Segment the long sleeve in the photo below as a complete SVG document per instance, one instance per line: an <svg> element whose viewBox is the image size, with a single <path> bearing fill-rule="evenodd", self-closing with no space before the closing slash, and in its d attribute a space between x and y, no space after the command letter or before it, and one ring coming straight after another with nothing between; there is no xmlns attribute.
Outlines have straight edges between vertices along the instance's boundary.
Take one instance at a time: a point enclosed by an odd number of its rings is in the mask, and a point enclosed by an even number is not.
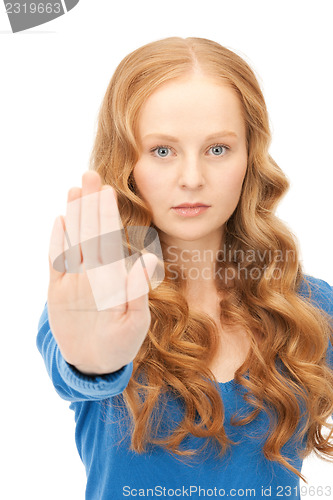
<svg viewBox="0 0 333 500"><path fill-rule="evenodd" d="M78 371L75 367L66 362L62 355L50 328L48 318L47 301L38 324L38 333L36 341L37 347L43 358L48 373L54 386L56 391L62 399L73 402L84 401L96 401L105 399L121 393L126 387L132 374L133 366L132 362L113 373L94 377L87 376Z"/></svg>

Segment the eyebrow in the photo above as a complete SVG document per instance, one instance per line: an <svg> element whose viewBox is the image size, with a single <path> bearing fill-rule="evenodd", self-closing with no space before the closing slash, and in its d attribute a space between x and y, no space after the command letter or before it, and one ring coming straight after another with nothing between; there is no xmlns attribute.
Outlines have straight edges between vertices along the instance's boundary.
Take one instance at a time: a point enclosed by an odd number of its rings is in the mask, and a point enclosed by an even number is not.
<svg viewBox="0 0 333 500"><path fill-rule="evenodd" d="M220 137L233 137L237 138L238 137L236 133L232 131L225 130L210 135L206 137L206 140L211 140ZM172 141L176 143L180 142L179 141L178 139L172 136L164 134L159 134L155 133L157 134L149 134L147 135L142 139L146 139L152 137L160 138L166 140Z"/></svg>

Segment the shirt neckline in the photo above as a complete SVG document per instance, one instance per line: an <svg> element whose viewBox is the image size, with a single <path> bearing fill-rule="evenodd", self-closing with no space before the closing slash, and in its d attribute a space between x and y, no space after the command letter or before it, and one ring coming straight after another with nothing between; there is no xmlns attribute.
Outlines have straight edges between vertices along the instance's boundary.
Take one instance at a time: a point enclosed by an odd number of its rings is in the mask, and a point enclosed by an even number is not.
<svg viewBox="0 0 333 500"><path fill-rule="evenodd" d="M233 390L237 384L236 380L234 379L231 380L226 382L218 382L219 387L222 392L229 392Z"/></svg>
<svg viewBox="0 0 333 500"><path fill-rule="evenodd" d="M235 379L234 377L233 379L226 382L218 382L219 387L222 392L230 392L236 389L239 385ZM244 377L248 379L249 379L249 369L245 372Z"/></svg>

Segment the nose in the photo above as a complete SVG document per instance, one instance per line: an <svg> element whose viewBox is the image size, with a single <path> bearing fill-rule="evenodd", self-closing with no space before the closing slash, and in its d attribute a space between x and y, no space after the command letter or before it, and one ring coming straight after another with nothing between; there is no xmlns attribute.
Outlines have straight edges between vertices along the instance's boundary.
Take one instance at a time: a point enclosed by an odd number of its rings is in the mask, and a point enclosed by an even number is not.
<svg viewBox="0 0 333 500"><path fill-rule="evenodd" d="M192 155L185 158L181 161L179 165L178 179L180 187L186 187L190 189L196 189L204 184L203 166L198 157Z"/></svg>

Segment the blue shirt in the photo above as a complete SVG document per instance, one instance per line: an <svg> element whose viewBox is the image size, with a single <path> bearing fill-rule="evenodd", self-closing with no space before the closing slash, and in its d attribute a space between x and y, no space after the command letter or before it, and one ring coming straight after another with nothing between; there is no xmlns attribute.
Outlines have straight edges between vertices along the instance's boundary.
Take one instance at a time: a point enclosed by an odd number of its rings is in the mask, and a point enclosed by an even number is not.
<svg viewBox="0 0 333 500"><path fill-rule="evenodd" d="M236 411L253 409L242 399L245 389L234 380L218 384L225 411L225 429L228 436L240 444L232 447L222 459L217 458L212 445L190 462L185 458L173 455L161 447L149 445L146 453L139 454L129 449L130 435L127 410L114 397L125 389L131 376L133 367L132 363L111 374L93 377L85 376L64 360L50 329L46 303L38 324L37 346L44 360L48 373L59 396L70 403L69 408L74 411L76 427L75 434L76 445L87 474L86 500L108 500L138 497L194 498L211 497L216 498L223 497L277 498L300 499L300 478L279 463L267 460L261 451L269 425L269 418L263 410L255 420L245 426L235 427L230 425L230 418ZM311 288L311 301L333 317L333 288L325 281L306 275ZM168 395L165 400L162 433L167 432L181 421L183 408L180 401ZM304 442L299 443L292 439L283 446L281 453L291 459L291 464L300 472L302 467L302 460L298 457L297 450L303 448ZM180 445L181 450L200 448L205 441L190 434ZM330 344L326 357L333 368L333 349ZM308 296L307 286L302 282L299 293L304 296ZM322 495L329 499L333 493L328 486Z"/></svg>

